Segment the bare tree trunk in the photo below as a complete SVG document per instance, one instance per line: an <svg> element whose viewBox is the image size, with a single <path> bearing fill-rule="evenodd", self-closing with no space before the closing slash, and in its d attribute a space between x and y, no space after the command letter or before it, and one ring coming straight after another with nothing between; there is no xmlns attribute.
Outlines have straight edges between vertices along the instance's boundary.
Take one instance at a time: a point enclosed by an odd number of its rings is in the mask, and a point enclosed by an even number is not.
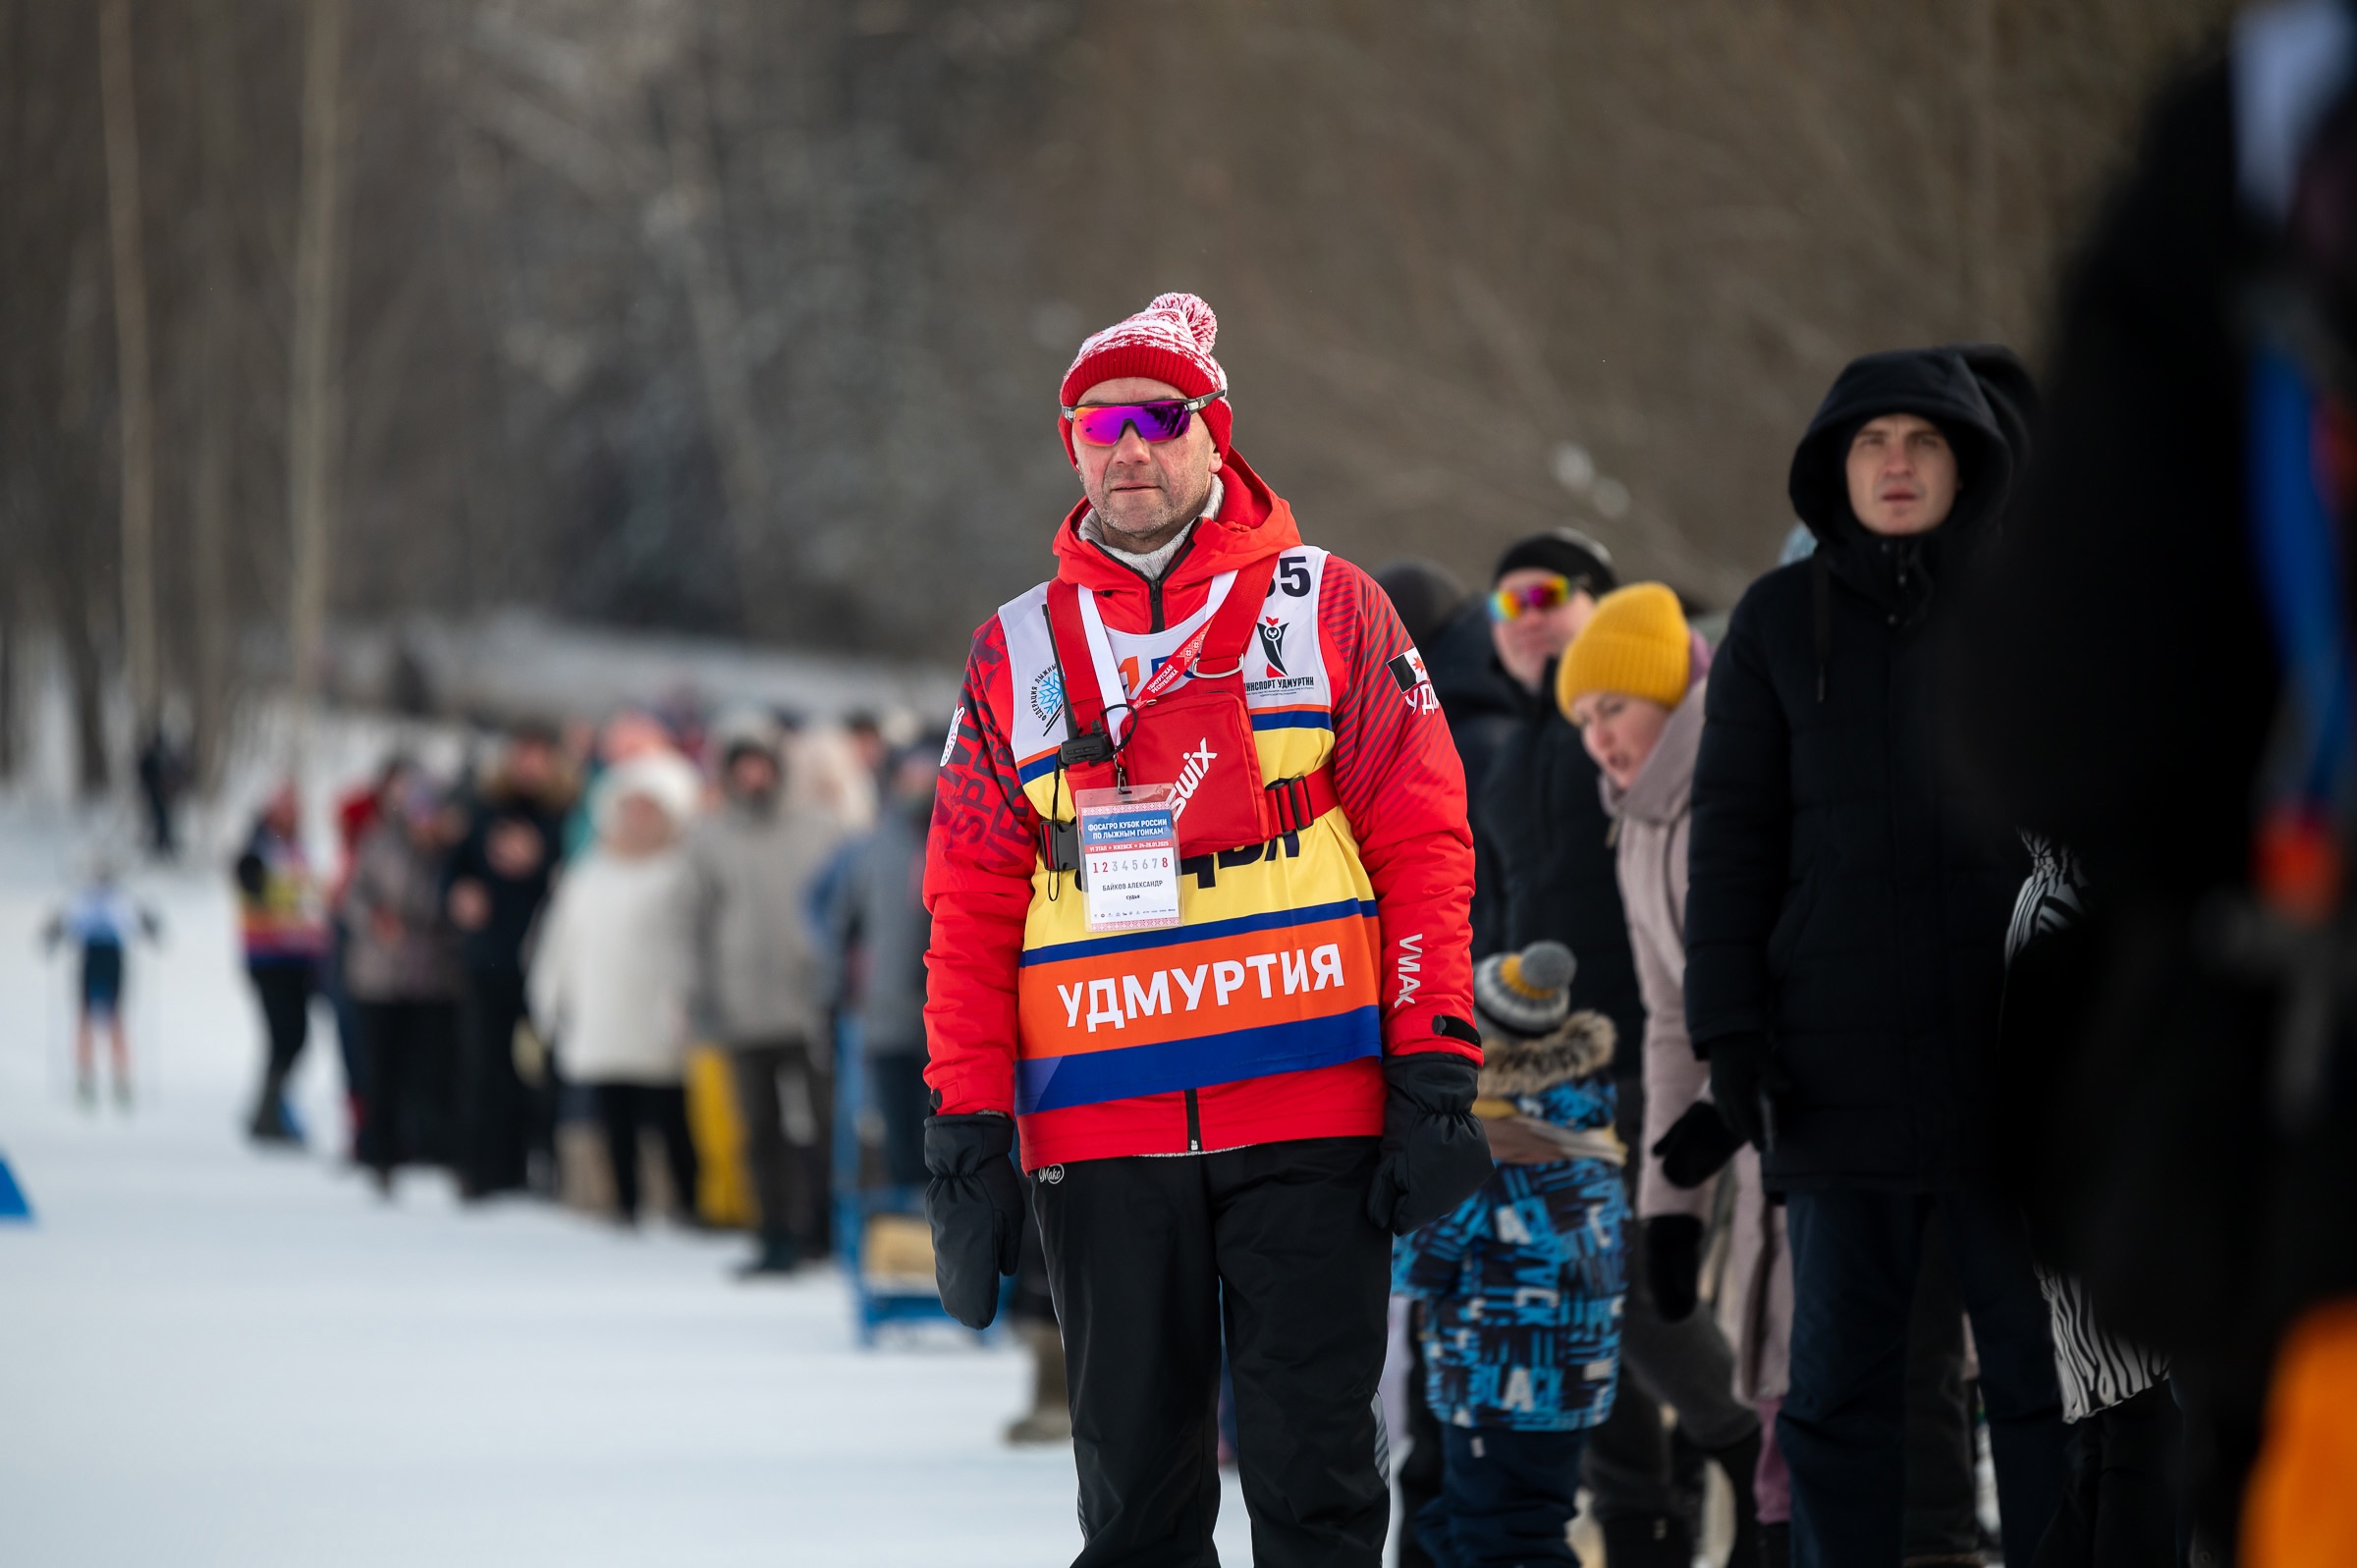
<svg viewBox="0 0 2357 1568"><path fill-rule="evenodd" d="M140 189L129 0L102 0L98 11L101 94L107 170L120 403L122 636L137 730L142 744L158 718L153 539L153 416L149 380L147 301L142 255Z"/></svg>
<svg viewBox="0 0 2357 1568"><path fill-rule="evenodd" d="M192 500L193 534L192 556L196 663L192 701L194 776L199 789L209 794L221 778L229 694L226 560L235 435L237 308L231 201L236 160L236 50L230 0L203 0L198 18L204 262L201 388Z"/></svg>
<svg viewBox="0 0 2357 1568"><path fill-rule="evenodd" d="M663 130L669 165L669 186L653 204L655 231L669 253L690 307L700 383L721 465L729 523L736 542L748 632L760 633L754 607L765 599L757 590L771 509L770 480L750 382L742 354L742 312L730 272L717 154L712 142L711 115L701 60L692 52L678 64L678 88L669 97Z"/></svg>
<svg viewBox="0 0 2357 1568"><path fill-rule="evenodd" d="M76 776L79 794L86 799L104 794L108 786L110 764L104 715L104 674L90 604L77 600L59 605L59 632L69 679L76 744Z"/></svg>
<svg viewBox="0 0 2357 1568"><path fill-rule="evenodd" d="M307 0L302 107L301 184L294 273L288 456L293 572L290 634L296 712L294 769L299 774L306 758L310 715L323 672L328 555L335 514L337 456L342 430L342 385L337 315L341 140L340 90L345 14L344 0Z"/></svg>
<svg viewBox="0 0 2357 1568"><path fill-rule="evenodd" d="M2006 314L1999 271L2001 247L1997 89L1999 70L1997 25L1998 0L1969 0L1966 24L1969 33L1964 71L1969 107L1969 167L1966 184L1967 207L1963 222L1967 286L1963 301L1967 316L1967 334L1975 338L2001 338Z"/></svg>
<svg viewBox="0 0 2357 1568"><path fill-rule="evenodd" d="M0 611L0 780L14 779L19 765L18 657L21 639L20 615L12 606Z"/></svg>
<svg viewBox="0 0 2357 1568"><path fill-rule="evenodd" d="M70 484L49 500L46 530L50 575L49 603L66 662L76 740L76 789L82 798L102 795L108 787L110 765L105 721L103 666L96 623L104 595L98 583L97 543L89 530L76 525L80 518L96 514L100 494L95 483L61 464L56 472ZM87 231L76 239L68 265L61 337L58 431L67 438L91 422L102 376L97 243Z"/></svg>

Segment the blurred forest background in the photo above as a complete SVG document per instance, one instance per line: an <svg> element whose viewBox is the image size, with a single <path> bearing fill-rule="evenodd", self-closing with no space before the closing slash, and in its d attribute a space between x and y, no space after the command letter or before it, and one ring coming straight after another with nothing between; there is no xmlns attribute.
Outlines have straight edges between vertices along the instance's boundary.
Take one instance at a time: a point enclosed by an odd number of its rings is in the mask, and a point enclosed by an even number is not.
<svg viewBox="0 0 2357 1568"><path fill-rule="evenodd" d="M1220 313L1240 449L1294 504L1310 536L1368 565L1421 554L1477 582L1505 541L1563 521L1607 538L1626 566L1724 608L1775 554L1788 449L1832 375L1853 353L1901 344L1993 337L2037 355L2053 281L2155 82L2218 39L2229 0L1190 0L1156 6L1036 0L0 0L0 769L16 754L27 671L50 660L72 687L84 782L105 775L109 711L185 713L208 758L240 694L309 675L327 628L531 605L568 620L951 662L992 606L1046 573L1049 532L1077 491L1053 432L1055 386L1080 337L1172 288L1202 293Z"/></svg>

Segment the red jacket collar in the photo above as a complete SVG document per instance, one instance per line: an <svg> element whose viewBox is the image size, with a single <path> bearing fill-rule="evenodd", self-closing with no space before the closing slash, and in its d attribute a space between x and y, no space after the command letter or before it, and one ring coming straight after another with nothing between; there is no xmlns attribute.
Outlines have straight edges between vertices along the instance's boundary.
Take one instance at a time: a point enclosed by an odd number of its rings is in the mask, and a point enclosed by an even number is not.
<svg viewBox="0 0 2357 1568"><path fill-rule="evenodd" d="M1198 589L1212 578L1301 543L1288 503L1277 496L1233 449L1219 469L1225 487L1218 514L1198 523L1193 536L1162 580L1165 595ZM1065 518L1055 539L1059 577L1103 595L1134 594L1143 606L1148 587L1139 574L1079 535L1077 526L1090 508L1084 499Z"/></svg>

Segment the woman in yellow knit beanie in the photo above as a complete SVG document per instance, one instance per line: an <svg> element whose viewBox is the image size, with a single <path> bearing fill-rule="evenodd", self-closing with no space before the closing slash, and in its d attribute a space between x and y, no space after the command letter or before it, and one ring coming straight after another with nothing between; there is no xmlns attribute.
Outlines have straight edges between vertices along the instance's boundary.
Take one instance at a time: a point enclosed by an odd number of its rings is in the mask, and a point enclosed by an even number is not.
<svg viewBox="0 0 2357 1568"><path fill-rule="evenodd" d="M1706 1065L1696 1057L1685 1028L1682 995L1691 787L1703 726L1709 653L1690 631L1674 592L1658 582L1621 587L1601 600L1558 666L1557 699L1601 769L1604 805L1616 823L1616 861L1631 947L1647 1011L1643 1049L1643 1130L1631 1160L1643 1245L1639 1250L1654 1305L1672 1324L1697 1311L1701 1261L1718 1172L1732 1162L1733 1206L1727 1280L1739 1328L1736 1393L1762 1413L1761 1448L1718 1456L1738 1490L1740 1528L1782 1539L1790 1526L1781 1460L1773 1455L1776 1416L1786 1387L1791 1296L1788 1250L1779 1212L1767 1202L1756 1154L1745 1148L1709 1098Z"/></svg>
<svg viewBox="0 0 2357 1568"><path fill-rule="evenodd" d="M1584 732L1591 753L1614 785L1626 790L1650 754L1672 711L1684 701L1693 676L1693 638L1674 592L1661 583L1635 583L1605 595L1558 665L1556 697L1562 712Z"/></svg>

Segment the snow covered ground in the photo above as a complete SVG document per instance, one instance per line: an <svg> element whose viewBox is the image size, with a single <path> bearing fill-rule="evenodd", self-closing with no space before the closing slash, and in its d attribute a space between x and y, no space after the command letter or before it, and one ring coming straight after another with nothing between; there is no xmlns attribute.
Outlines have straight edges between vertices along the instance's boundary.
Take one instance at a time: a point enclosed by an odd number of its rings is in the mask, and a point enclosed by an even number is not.
<svg viewBox="0 0 2357 1568"><path fill-rule="evenodd" d="M42 959L35 934L92 840L121 827L23 802L0 810L0 1151L35 1209L32 1224L0 1222L0 1562L19 1568L270 1565L772 1564L1045 1565L1077 1548L1070 1452L1008 1450L998 1433L1028 1391L1024 1357L948 1334L855 1349L843 1280L829 1272L765 1287L726 1279L738 1243L663 1232L624 1237L579 1217L521 1202L463 1213L439 1177L413 1176L389 1206L339 1164L331 1027L322 1012L298 1092L313 1150L275 1158L249 1150L237 1129L256 1065L258 1023L238 972L227 882L214 867L132 879L168 924L165 947L134 956L132 1013L141 1085L136 1110L78 1111L69 1093L67 958ZM1247 1523L1232 1481L1219 1537L1225 1562L1249 1562Z"/></svg>

